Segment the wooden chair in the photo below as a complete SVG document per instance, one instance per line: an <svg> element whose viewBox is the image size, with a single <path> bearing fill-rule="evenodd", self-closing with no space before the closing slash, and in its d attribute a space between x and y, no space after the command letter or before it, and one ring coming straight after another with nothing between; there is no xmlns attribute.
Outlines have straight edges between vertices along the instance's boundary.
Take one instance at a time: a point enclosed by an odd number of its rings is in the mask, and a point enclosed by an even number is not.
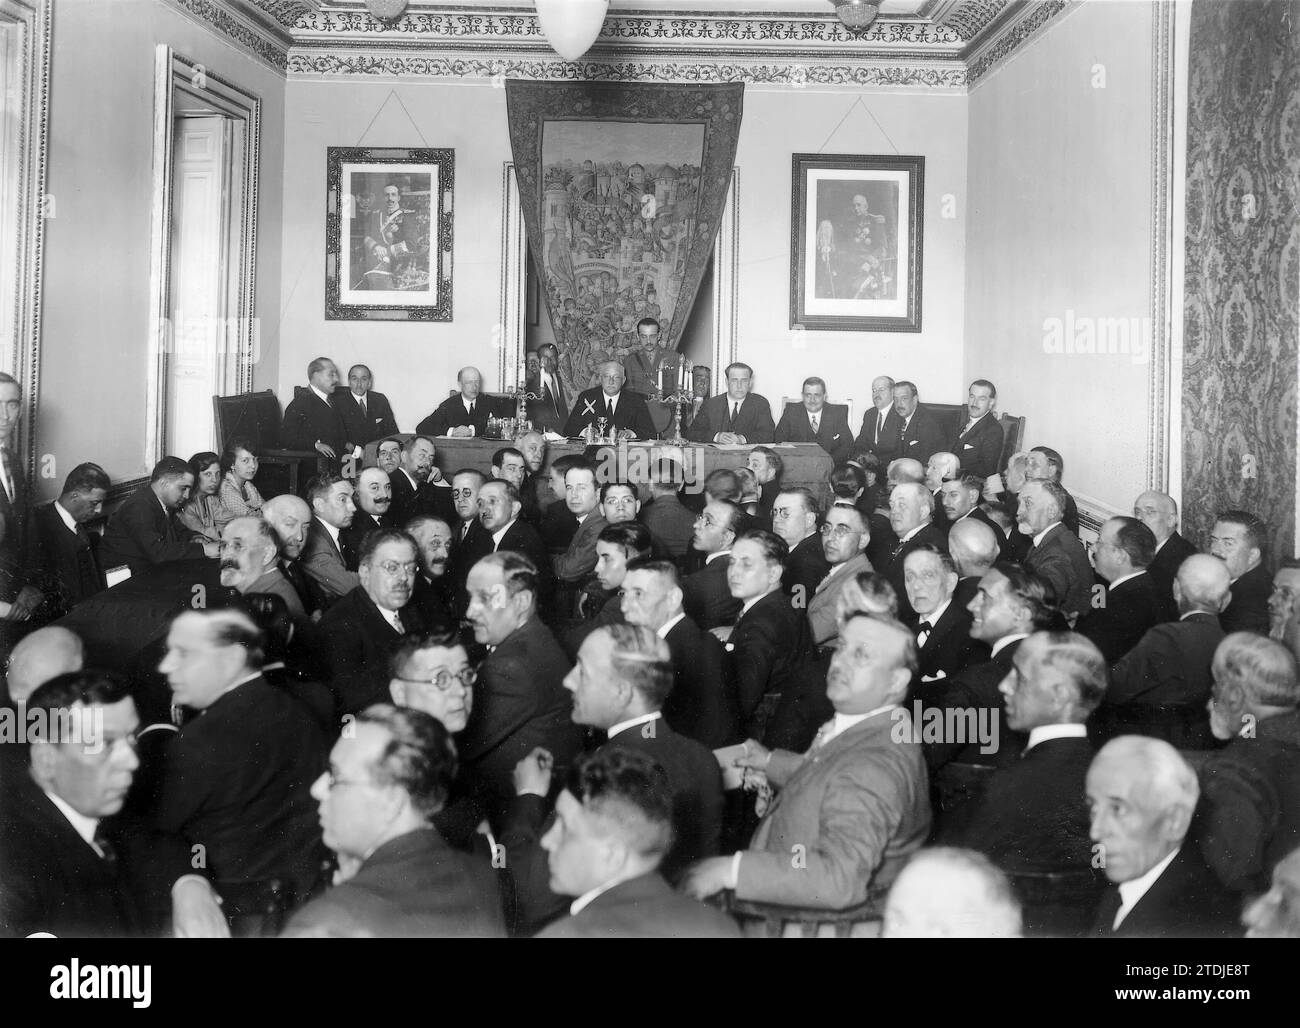
<svg viewBox="0 0 1300 1028"><path fill-rule="evenodd" d="M1004 440L998 463L998 472L1002 473L1006 468L1011 456L1017 452L1023 441L1026 418L998 411L997 415L1004 434ZM954 438L964 425L967 418L967 409L965 404L950 404L927 403L922 404L938 417L943 427L945 438Z"/></svg>
<svg viewBox="0 0 1300 1028"><path fill-rule="evenodd" d="M213 397L214 421L219 448L223 448L232 438L244 438L253 446L261 467L255 483L260 493L267 498L286 492L299 494L300 479L304 482L315 473L318 455L316 451L287 450L280 447L280 433L282 414L278 399L270 389L261 392Z"/></svg>
<svg viewBox="0 0 1300 1028"><path fill-rule="evenodd" d="M740 900L727 893L726 911L739 921L762 922L765 937L782 938L788 924L798 924L801 935L806 938L816 937L823 924L833 926L836 938L849 938L855 925L878 925L882 922L886 892L870 893L864 902L841 910L832 910L763 903Z"/></svg>
<svg viewBox="0 0 1300 1028"><path fill-rule="evenodd" d="M825 406L830 407L838 406L846 408L847 418L851 433L857 434L859 423L855 418L856 408L855 401L850 396L834 402L828 400ZM790 404L802 404L802 395L790 397L782 395L781 400L781 408L775 417L778 421L786 409Z"/></svg>

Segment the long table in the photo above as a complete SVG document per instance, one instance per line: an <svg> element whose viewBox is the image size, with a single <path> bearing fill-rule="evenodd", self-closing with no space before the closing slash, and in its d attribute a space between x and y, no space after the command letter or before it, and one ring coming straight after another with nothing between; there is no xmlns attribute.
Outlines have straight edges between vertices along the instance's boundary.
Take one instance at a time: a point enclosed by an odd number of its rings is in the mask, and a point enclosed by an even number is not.
<svg viewBox="0 0 1300 1028"><path fill-rule="evenodd" d="M705 477L716 469L732 469L744 466L753 446L725 447L692 443L678 447L659 441L588 445L581 441L556 441L547 444L547 466L560 456L585 454L597 467L598 481L624 481L643 487L648 485L651 470L660 458L670 457L680 465L688 492L693 484L701 489ZM834 462L818 444L767 444L781 456L783 462L782 483L787 487L808 487L820 501L828 493L827 480ZM512 444L508 441L479 438L440 437L435 440L435 465L446 475L462 468L474 468L490 475L492 456L497 450ZM373 466L377 444L371 443L365 450L364 464Z"/></svg>

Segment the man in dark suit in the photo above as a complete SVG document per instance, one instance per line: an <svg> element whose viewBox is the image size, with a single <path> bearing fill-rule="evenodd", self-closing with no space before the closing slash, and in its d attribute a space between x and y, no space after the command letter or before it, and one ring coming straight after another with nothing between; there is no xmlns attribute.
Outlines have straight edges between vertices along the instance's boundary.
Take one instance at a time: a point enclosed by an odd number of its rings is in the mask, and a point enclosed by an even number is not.
<svg viewBox="0 0 1300 1028"><path fill-rule="evenodd" d="M399 431L389 402L385 395L371 391L372 375L368 367L358 364L349 369L347 387L337 386L333 393L334 404L342 417L347 438L357 445L363 447L374 440L395 434Z"/></svg>
<svg viewBox="0 0 1300 1028"><path fill-rule="evenodd" d="M518 490L513 483L503 480L492 480L485 483L478 492L479 521L485 531L479 537L487 548L475 557L475 561L490 552L513 551L526 557L538 568L541 590L540 599L543 604L548 603L552 592L549 556L535 529L521 518L522 504Z"/></svg>
<svg viewBox="0 0 1300 1028"><path fill-rule="evenodd" d="M682 580L684 610L689 618L705 630L733 624L743 604L733 597L727 584L727 574L732 544L743 529L744 514L735 503L724 500L710 500L696 521L692 545L694 550L704 555L705 566Z"/></svg>
<svg viewBox="0 0 1300 1028"><path fill-rule="evenodd" d="M941 489L941 504L947 519L949 536L956 525L964 520L982 523L990 529L995 539L998 558L1010 559L1005 531L979 506L985 480L973 475L963 473L960 477L943 483Z"/></svg>
<svg viewBox="0 0 1300 1028"><path fill-rule="evenodd" d="M528 418L538 430L560 433L568 419L571 406L561 377L558 372L558 349L554 344L546 343L538 347L539 369L536 375L530 376L527 382L527 391L540 398L528 401Z"/></svg>
<svg viewBox="0 0 1300 1028"><path fill-rule="evenodd" d="M569 468L565 473L565 504L579 524L565 552L551 557L551 564L557 581L572 586L578 585L594 570L596 562L596 541L608 522L599 509L600 496L596 479L596 469L590 464L584 461Z"/></svg>
<svg viewBox="0 0 1300 1028"><path fill-rule="evenodd" d="M766 398L752 392L753 369L746 364L734 363L726 368L727 393L709 398L702 404L686 436L693 442L710 442L730 445L772 443L776 434L770 405Z"/></svg>
<svg viewBox="0 0 1300 1028"><path fill-rule="evenodd" d="M682 481L681 469L675 461L665 458L658 463L650 483L651 501L643 506L637 517L647 528L657 545L681 567L685 562L694 533L695 516L678 498L678 489Z"/></svg>
<svg viewBox="0 0 1300 1028"><path fill-rule="evenodd" d="M734 686L725 663L722 645L712 633L705 631L685 615L678 571L670 562L654 560L631 562L623 583L621 605L627 623L653 629L668 645L673 665L674 684L663 704L664 717L682 734L714 749L739 742L744 738L739 729Z"/></svg>
<svg viewBox="0 0 1300 1028"><path fill-rule="evenodd" d="M455 614L455 597L449 572L452 531L450 525L444 520L431 515L419 515L407 523L406 530L416 542L419 553L420 569L413 586L411 603L431 630L453 624L458 620Z"/></svg>
<svg viewBox="0 0 1300 1028"><path fill-rule="evenodd" d="M784 466L782 458L771 446L757 446L748 453L746 465L753 473L760 489L759 512L762 517L770 519L773 505L781 490L781 482Z"/></svg>
<svg viewBox="0 0 1300 1028"><path fill-rule="evenodd" d="M430 514L452 522L456 510L451 483L436 472L435 463L436 450L433 440L422 434L412 437L402 444L398 467L389 475L392 500L390 514L396 527L403 527L414 517L421 514Z"/></svg>
<svg viewBox="0 0 1300 1028"><path fill-rule="evenodd" d="M732 596L743 604L735 625L726 636L725 647L735 688L742 731L750 738L762 738L764 726L760 708L765 695L780 695L789 690L807 656L810 638L802 607L795 607L781 589L781 579L790 551L782 538L770 532L760 530L747 532L734 542L726 577Z"/></svg>
<svg viewBox="0 0 1300 1028"><path fill-rule="evenodd" d="M963 473L986 478L998 472L1005 435L996 410L997 395L995 386L988 380L981 379L972 382L968 390L967 418L954 428L954 435L946 448L957 456Z"/></svg>
<svg viewBox="0 0 1300 1028"><path fill-rule="evenodd" d="M21 938L41 932L62 938L89 937L121 938L147 932L146 910L171 907L173 933L176 937L229 934L216 896L202 874L192 873L188 851L174 840L153 836L119 815L139 765L134 739L140 723L126 680L110 673L77 671L58 675L24 698L28 713L45 712L44 728L31 721L30 743L6 770L6 786L0 793L0 936ZM121 851L156 865L156 873L127 874L127 862L116 859ZM150 888L170 889L170 897L149 894ZM67 728L73 737L61 738L55 726Z"/></svg>
<svg viewBox="0 0 1300 1028"><path fill-rule="evenodd" d="M1250 633L1233 633L1218 646L1213 661L1214 685L1209 709L1213 734L1228 745L1211 753L1199 769L1203 800L1192 833L1208 866L1224 886L1234 892L1257 893L1267 891L1275 864L1300 846L1300 693L1294 656L1279 642Z"/></svg>
<svg viewBox="0 0 1300 1028"><path fill-rule="evenodd" d="M947 546L947 534L935 525L933 519L933 496L923 484L904 483L894 487L889 499L889 522L898 542L888 557L881 572L893 586L899 602L899 619L905 623L912 619L915 613L908 599L906 585L905 562L909 553L922 546L929 545L946 552Z"/></svg>
<svg viewBox="0 0 1300 1028"><path fill-rule="evenodd" d="M399 527L390 516L392 505L392 490L389 476L378 467L365 468L358 477L354 492L355 512L351 523L340 533L344 548L358 552L366 536L375 531L392 527Z"/></svg>
<svg viewBox="0 0 1300 1028"><path fill-rule="evenodd" d="M21 459L17 456L18 428L22 413L21 387L11 375L0 371L0 584L0 599L12 605L5 620L15 622L23 621L32 615L44 599L41 588L25 580L22 566L27 554L26 536L30 511L30 498Z"/></svg>
<svg viewBox="0 0 1300 1028"><path fill-rule="evenodd" d="M946 725L949 711L990 711L995 723L990 725L997 740L991 743L975 738L945 738L925 742L925 755L932 774L951 761L1000 766L1013 760L1024 749L1025 735L1008 728L1004 695L999 686L1009 675L1020 646L1032 633L1047 628L1054 613L1050 585L1033 571L1012 563L998 562L985 573L968 608L972 616L970 636L991 648L988 661L969 665L949 681L935 684L926 705L944 711Z"/></svg>
<svg viewBox="0 0 1300 1028"><path fill-rule="evenodd" d="M341 597L358 586L357 555L340 533L351 524L356 511L353 499L353 487L349 481L331 474L316 476L308 485L307 492L313 515L300 561L308 583L314 609L326 610Z"/></svg>
<svg viewBox="0 0 1300 1028"><path fill-rule="evenodd" d="M480 780L487 803L506 802L514 795L513 775L516 764L538 745L552 754L554 768L563 774L581 746L581 734L571 720L572 701L562 682L571 665L551 632L538 620L539 570L524 556L508 551L486 555L471 570L468 577L468 617L478 642L489 647L489 654L479 669L474 708L468 726L458 741L458 751L468 773Z"/></svg>
<svg viewBox="0 0 1300 1028"><path fill-rule="evenodd" d="M1132 650L1112 666L1106 706L1122 704L1151 707L1176 705L1194 713L1204 710L1212 685L1211 664L1217 647L1224 637L1218 615L1228 601L1230 580L1225 563L1206 554L1194 554L1182 563L1174 584L1174 594L1180 615L1178 620L1153 626Z"/></svg>
<svg viewBox="0 0 1300 1028"><path fill-rule="evenodd" d="M295 913L281 937L504 937L505 929L499 891L487 863L452 848L430 821L447 803L457 760L448 730L434 718L419 710L378 703L357 714L352 731L338 740L330 754L330 768L313 785L326 845L356 872Z"/></svg>
<svg viewBox="0 0 1300 1028"><path fill-rule="evenodd" d="M98 464L85 463L74 468L68 476L58 499L33 510L27 537L28 556L25 562L25 575L41 583L42 592L46 595L45 607L51 619L66 613L79 602L105 588L105 581L89 534L83 526L101 513L104 499L111 485L110 477Z"/></svg>
<svg viewBox="0 0 1300 1028"><path fill-rule="evenodd" d="M1169 743L1141 736L1124 736L1107 743L1095 757L1086 777L1087 798L1091 809L1091 837L1105 853L1104 874L1112 884L1102 896L1091 934L1096 937L1214 938L1239 936L1237 901L1219 885L1202 860L1194 843L1186 838L1200 792L1195 772Z"/></svg>
<svg viewBox="0 0 1300 1028"><path fill-rule="evenodd" d="M1013 662L1014 671L1002 683L1007 725L1015 731L1028 733L1028 742L1019 760L1005 764L992 773L980 799L961 810L967 815L943 835L942 842L980 850L1006 872L1089 869L1093 857L1088 808L1084 798L1085 779L1094 754L1084 725L1106 690L1106 665L1097 647L1076 633L1038 632L1021 643Z"/></svg>
<svg viewBox="0 0 1300 1028"><path fill-rule="evenodd" d="M309 628L309 621L298 595L279 567L277 537L268 522L256 516L234 518L223 528L219 564L221 585L235 590L241 595L277 595L284 601L286 610L299 630Z"/></svg>
<svg viewBox="0 0 1300 1028"><path fill-rule="evenodd" d="M1146 491L1135 500L1133 514L1151 530L1156 540L1156 555L1147 570L1163 601L1167 604L1168 620L1174 620L1173 582L1183 561L1200 551L1177 531L1178 511L1176 501L1166 494L1155 491Z"/></svg>
<svg viewBox="0 0 1300 1028"><path fill-rule="evenodd" d="M540 841L548 856L549 887L557 894L576 897L567 915L541 931L540 938L595 938L660 937L739 938L737 925L727 916L672 889L658 871L672 839L673 802L669 777L648 753L615 746L580 759L557 801L555 822Z"/></svg>
<svg viewBox="0 0 1300 1028"><path fill-rule="evenodd" d="M1024 564L1042 575L1052 584L1062 615L1072 624L1091 608L1093 570L1085 549L1079 539L1063 522L1065 490L1056 482L1047 480L1027 481L1020 494L1017 517L1019 531L1034 541Z"/></svg>
<svg viewBox="0 0 1300 1028"><path fill-rule="evenodd" d="M640 394L624 388L626 376L622 365L616 361L607 361L599 366L600 386L582 391L578 396L562 433L571 438L581 436L588 425L593 426L593 432L598 431L597 420L604 418L606 434L616 433L619 438L647 440L656 438L657 434L644 397Z"/></svg>
<svg viewBox="0 0 1300 1028"><path fill-rule="evenodd" d="M932 454L944 449L948 438L948 429L933 412L919 404L919 394L916 385L908 381L899 381L893 388L895 410L901 422L895 457L913 458L925 466Z"/></svg>
<svg viewBox="0 0 1300 1028"><path fill-rule="evenodd" d="M1146 571L1154 554L1154 538L1147 527L1135 518L1117 517L1108 520L1102 525L1094 552L1096 571L1107 582L1104 593L1098 596L1096 586L1092 590L1093 598L1089 609L1078 621L1078 631L1093 641L1101 650L1108 664L1113 664L1130 651L1153 626L1165 619L1160 597Z"/></svg>
<svg viewBox="0 0 1300 1028"><path fill-rule="evenodd" d="M99 551L100 567L108 570L124 565L137 575L157 563L217 556L219 544L215 542L189 542L188 535L177 523L176 514L188 499L194 484L194 476L187 463L179 458L167 456L154 466L149 483L138 488L109 519L104 532Z"/></svg>
<svg viewBox="0 0 1300 1028"><path fill-rule="evenodd" d="M1258 517L1241 509L1219 513L1211 534L1209 553L1225 561L1232 579L1230 603L1219 617L1225 633L1247 630L1267 635L1270 628L1268 603L1272 590L1271 572L1263 562L1263 548L1268 537L1267 528Z"/></svg>
<svg viewBox="0 0 1300 1028"><path fill-rule="evenodd" d="M824 380L818 377L809 377L802 384L802 403L788 403L775 430L774 442L818 443L837 464L847 460L853 451L853 436L849 426L847 404L827 404L827 388Z"/></svg>
<svg viewBox="0 0 1300 1028"><path fill-rule="evenodd" d="M279 567L297 595L305 612L311 616L318 608L314 605L313 590L300 559L306 545L312 520L311 507L300 497L289 494L282 494L266 501L263 507L263 517L275 532L279 543Z"/></svg>
<svg viewBox="0 0 1300 1028"><path fill-rule="evenodd" d="M912 549L904 559L905 590L914 614L908 625L916 634L919 665L910 698L926 698L932 684L955 675L971 663L982 661L988 654L987 646L970 636L971 614L952 598L959 578L950 556L935 546L924 545Z"/></svg>
<svg viewBox="0 0 1300 1028"><path fill-rule="evenodd" d="M295 699L271 686L261 675L263 636L246 614L235 610L187 611L176 618L168 632L166 653L159 667L171 686L174 704L202 714L187 721L169 748L154 818L158 830L181 836L190 847L201 847L206 867L236 934L262 933L267 910L280 898L291 904L306 898L318 883L325 854L310 787L326 767L325 746L312 713Z"/></svg>
<svg viewBox="0 0 1300 1028"><path fill-rule="evenodd" d="M353 714L388 697L388 657L403 636L427 629L418 609L410 601L419 565L417 544L404 530L382 529L367 537L359 554L359 585L334 603L320 620L320 633L323 637L338 711L344 714Z"/></svg>
<svg viewBox="0 0 1300 1028"><path fill-rule="evenodd" d="M1000 550L994 528L982 521L971 517L965 517L950 525L947 534L949 551L959 578L954 594L954 602L965 608L975 596L980 579L1000 558Z"/></svg>
<svg viewBox="0 0 1300 1028"><path fill-rule="evenodd" d="M880 376L872 381L873 406L864 415L862 425L854 446L858 452L870 452L876 456L882 469L892 460L898 456L898 443L902 430L902 420L895 409L893 397L894 380L888 376Z"/></svg>
<svg viewBox="0 0 1300 1028"><path fill-rule="evenodd" d="M782 580L782 588L788 597L796 597L806 610L818 586L830 571L830 564L825 555L817 523L819 514L814 496L808 489L800 487L779 493L772 507L772 530L785 541L790 552Z"/></svg>
<svg viewBox="0 0 1300 1028"><path fill-rule="evenodd" d="M484 437L489 417L509 416L513 412L503 403L496 398L482 394L482 373L476 368L468 366L458 372L459 392L446 399L428 416L417 425L417 434L428 436Z"/></svg>
<svg viewBox="0 0 1300 1028"><path fill-rule="evenodd" d="M349 440L344 420L334 400L334 393L339 383L338 368L330 358L318 357L308 367L309 387L295 387L293 399L285 409L280 437L281 444L287 449L316 450L336 471L347 456L360 457L360 445L354 440Z"/></svg>
<svg viewBox="0 0 1300 1028"><path fill-rule="evenodd" d="M1062 456L1052 448L1044 446L1035 446L1025 456L1024 472L1026 481L1051 481L1060 486L1063 497L1061 520L1069 531L1077 535L1080 527L1076 502L1063 485L1064 462ZM1010 504L1013 508L1018 504L1018 492Z"/></svg>

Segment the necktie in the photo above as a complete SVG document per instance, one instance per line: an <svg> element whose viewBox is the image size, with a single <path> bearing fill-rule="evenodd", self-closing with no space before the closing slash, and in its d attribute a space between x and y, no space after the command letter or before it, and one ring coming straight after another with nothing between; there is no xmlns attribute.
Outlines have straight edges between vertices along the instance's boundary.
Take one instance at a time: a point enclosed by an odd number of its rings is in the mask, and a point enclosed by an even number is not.
<svg viewBox="0 0 1300 1028"><path fill-rule="evenodd" d="M918 625L917 640L918 648L923 648L928 640L933 626L929 621L923 621Z"/></svg>
<svg viewBox="0 0 1300 1028"><path fill-rule="evenodd" d="M820 414L810 414L810 420L813 433L816 434L819 430L819 422Z"/></svg>
<svg viewBox="0 0 1300 1028"><path fill-rule="evenodd" d="M368 416L367 406L364 394L359 401L360 408L364 418Z"/></svg>
<svg viewBox="0 0 1300 1028"><path fill-rule="evenodd" d="M0 466L3 470L3 484L6 495L11 504L15 501L14 492L13 458L9 448L2 448L0 452Z"/></svg>
<svg viewBox="0 0 1300 1028"><path fill-rule="evenodd" d="M471 401L468 407L468 413L471 418L474 416L475 406L475 401Z"/></svg>
<svg viewBox="0 0 1300 1028"><path fill-rule="evenodd" d="M731 417L733 424L738 419L740 402L733 402Z"/></svg>
<svg viewBox="0 0 1300 1028"><path fill-rule="evenodd" d="M606 416L612 424L614 416L614 405L612 399L606 398Z"/></svg>
<svg viewBox="0 0 1300 1028"><path fill-rule="evenodd" d="M463 521L461 527L461 531L460 542L464 541L473 522L471 521Z"/></svg>
<svg viewBox="0 0 1300 1028"><path fill-rule="evenodd" d="M400 635L405 635L405 628L401 621L399 614L395 611L388 611L387 615L394 630Z"/></svg>
<svg viewBox="0 0 1300 1028"><path fill-rule="evenodd" d="M93 839L93 844L98 850L105 864L110 868L115 867L117 858L116 850L108 839L101 826L97 825Z"/></svg>

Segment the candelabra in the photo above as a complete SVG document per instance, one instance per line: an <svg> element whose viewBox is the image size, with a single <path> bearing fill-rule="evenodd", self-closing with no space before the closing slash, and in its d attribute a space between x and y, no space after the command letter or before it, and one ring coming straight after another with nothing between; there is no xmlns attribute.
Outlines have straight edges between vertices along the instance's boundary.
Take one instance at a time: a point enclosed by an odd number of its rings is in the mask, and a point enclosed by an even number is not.
<svg viewBox="0 0 1300 1028"><path fill-rule="evenodd" d="M691 390L692 364L689 359L683 356L680 365L668 366L661 366L659 387L652 393L652 398L660 402L674 404L673 435L666 442L677 447L687 443L681 432L682 405L693 401L693 394ZM668 372L675 372L680 368L683 374L668 376Z"/></svg>

